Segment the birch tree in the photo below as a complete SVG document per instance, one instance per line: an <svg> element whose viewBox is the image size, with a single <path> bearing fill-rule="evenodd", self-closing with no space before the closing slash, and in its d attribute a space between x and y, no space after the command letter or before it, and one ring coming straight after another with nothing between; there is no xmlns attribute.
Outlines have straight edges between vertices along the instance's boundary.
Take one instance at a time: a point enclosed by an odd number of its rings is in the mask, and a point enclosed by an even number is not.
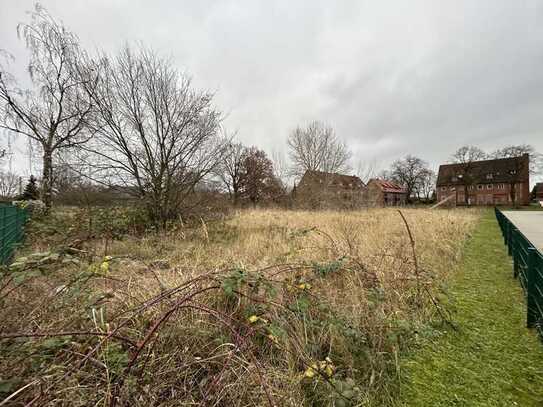
<svg viewBox="0 0 543 407"><path fill-rule="evenodd" d="M4 65L0 65L0 127L29 138L40 147L42 155L41 198L49 210L52 202L52 178L55 152L85 143L90 136L86 131L86 123L92 109L92 104L88 95L83 91L82 82L86 80L77 74L76 66L81 54L78 38L62 24L53 19L43 7L36 5L29 23L21 24L17 27L18 35L24 42L30 54L28 68L31 84L29 90L18 87L15 77L9 73ZM88 82L87 89L91 86Z"/></svg>

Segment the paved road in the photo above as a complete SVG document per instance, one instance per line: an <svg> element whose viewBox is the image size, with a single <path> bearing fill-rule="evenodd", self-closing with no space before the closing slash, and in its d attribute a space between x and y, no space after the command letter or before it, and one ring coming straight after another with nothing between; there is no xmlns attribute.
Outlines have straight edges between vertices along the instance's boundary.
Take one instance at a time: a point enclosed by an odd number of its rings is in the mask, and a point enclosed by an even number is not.
<svg viewBox="0 0 543 407"><path fill-rule="evenodd" d="M503 213L524 235L536 247L543 251L543 211L504 211Z"/></svg>

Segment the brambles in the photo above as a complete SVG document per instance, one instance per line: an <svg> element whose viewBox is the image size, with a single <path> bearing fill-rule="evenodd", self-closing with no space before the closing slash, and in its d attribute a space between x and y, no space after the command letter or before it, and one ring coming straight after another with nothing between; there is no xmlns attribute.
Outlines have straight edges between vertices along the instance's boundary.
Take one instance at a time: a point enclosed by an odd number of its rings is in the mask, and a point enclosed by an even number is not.
<svg viewBox="0 0 543 407"><path fill-rule="evenodd" d="M40 200L26 199L28 200L19 200L13 201L13 205L18 207L22 209L26 209L31 216L38 217L44 215L46 212L46 208L44 203Z"/></svg>
<svg viewBox="0 0 543 407"><path fill-rule="evenodd" d="M394 211L383 210L364 213L245 211L230 219L207 222L205 236L201 226L181 225L167 232L139 235L127 234L104 245L105 232L95 233L73 247L73 238L87 226L77 226L78 213L51 214L49 226L42 219L39 228L56 230L55 250L45 250L43 241L28 239L42 254L32 256L32 246L23 248L24 264L48 268L17 285L2 273L0 284L1 315L4 329L0 335L0 372L10 372L10 378L0 374L0 389L6 389L4 397L35 381L17 395L17 401L42 405L54 400L60 403L77 400L78 404L139 405L176 403L202 405L308 405L353 406L371 402L386 404L394 397L398 357L407 346L441 318L433 303L440 300L440 282L454 263L461 244L477 216L475 212L447 212L405 211L416 245L420 276L416 277L411 245L401 218ZM431 296L421 296L422 307L417 301L417 281L427 287ZM153 267L158 259L169 267Z"/></svg>

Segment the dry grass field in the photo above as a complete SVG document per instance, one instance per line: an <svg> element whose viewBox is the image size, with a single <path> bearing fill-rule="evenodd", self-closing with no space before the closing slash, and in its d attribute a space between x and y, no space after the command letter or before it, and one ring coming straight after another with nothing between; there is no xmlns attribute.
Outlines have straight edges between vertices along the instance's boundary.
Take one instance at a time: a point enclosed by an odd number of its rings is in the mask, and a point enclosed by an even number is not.
<svg viewBox="0 0 543 407"><path fill-rule="evenodd" d="M314 212L271 210L243 210L227 218L177 226L166 233L147 233L142 236L126 235L114 239L105 235L85 236L86 215L72 210L58 211L51 221L32 224L27 243L13 266L2 274L0 297L1 342L0 393L15 403L37 405L103 405L334 406L390 405L396 397L401 353L421 336L432 335L434 325L448 322L446 280L461 256L463 243L480 217L479 210L440 210L412 209L373 209L355 212Z"/></svg>

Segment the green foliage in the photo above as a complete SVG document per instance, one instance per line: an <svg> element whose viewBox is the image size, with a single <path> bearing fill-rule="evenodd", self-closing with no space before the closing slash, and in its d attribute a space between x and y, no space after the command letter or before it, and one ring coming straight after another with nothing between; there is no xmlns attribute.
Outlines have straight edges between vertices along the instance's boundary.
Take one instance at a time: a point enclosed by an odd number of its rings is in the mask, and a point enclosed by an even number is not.
<svg viewBox="0 0 543 407"><path fill-rule="evenodd" d="M12 202L14 206L24 209L34 218L36 218L45 215L47 211L45 204L40 200L17 200Z"/></svg>
<svg viewBox="0 0 543 407"><path fill-rule="evenodd" d="M239 292L245 289L250 293L254 294L258 294L262 291L269 300L277 295L277 291L273 284L261 274L257 272L249 272L239 267L237 267L231 271L231 273L222 278L221 287L225 295L230 298L235 296L235 292Z"/></svg>
<svg viewBox="0 0 543 407"><path fill-rule="evenodd" d="M105 364L112 375L114 377L118 376L125 369L128 364L129 356L126 350L119 344L115 342L112 342L103 347L102 356Z"/></svg>
<svg viewBox="0 0 543 407"><path fill-rule="evenodd" d="M0 379L0 395L3 396L7 396L17 390L17 389L21 384L21 379L16 377L12 377L10 378L4 379Z"/></svg>
<svg viewBox="0 0 543 407"><path fill-rule="evenodd" d="M247 281L247 275L245 271L240 268L236 268L227 276L223 278L221 285L223 291L225 295L229 298L233 298L235 295L235 291L239 291L244 283Z"/></svg>
<svg viewBox="0 0 543 407"><path fill-rule="evenodd" d="M18 197L18 200L23 200L27 201L32 200L38 200L39 198L39 191L37 185L37 179L32 175L31 175L27 184L26 185L24 190L20 197Z"/></svg>
<svg viewBox="0 0 543 407"><path fill-rule="evenodd" d="M313 271L319 276L323 277L329 274L334 273L340 270L344 264L345 259L346 260L345 256L338 259L327 263L323 263L313 262Z"/></svg>
<svg viewBox="0 0 543 407"><path fill-rule="evenodd" d="M31 278L40 276L52 270L54 270L60 265L75 265L79 264L79 260L71 255L48 251L49 252L44 252L32 253L26 256L16 258L14 262L7 267L4 272L11 275L15 283L20 284Z"/></svg>
<svg viewBox="0 0 543 407"><path fill-rule="evenodd" d="M316 230L318 229L315 227L309 227L307 228L300 228L292 230L289 234L289 238L291 239L295 239L299 237L303 237Z"/></svg>

